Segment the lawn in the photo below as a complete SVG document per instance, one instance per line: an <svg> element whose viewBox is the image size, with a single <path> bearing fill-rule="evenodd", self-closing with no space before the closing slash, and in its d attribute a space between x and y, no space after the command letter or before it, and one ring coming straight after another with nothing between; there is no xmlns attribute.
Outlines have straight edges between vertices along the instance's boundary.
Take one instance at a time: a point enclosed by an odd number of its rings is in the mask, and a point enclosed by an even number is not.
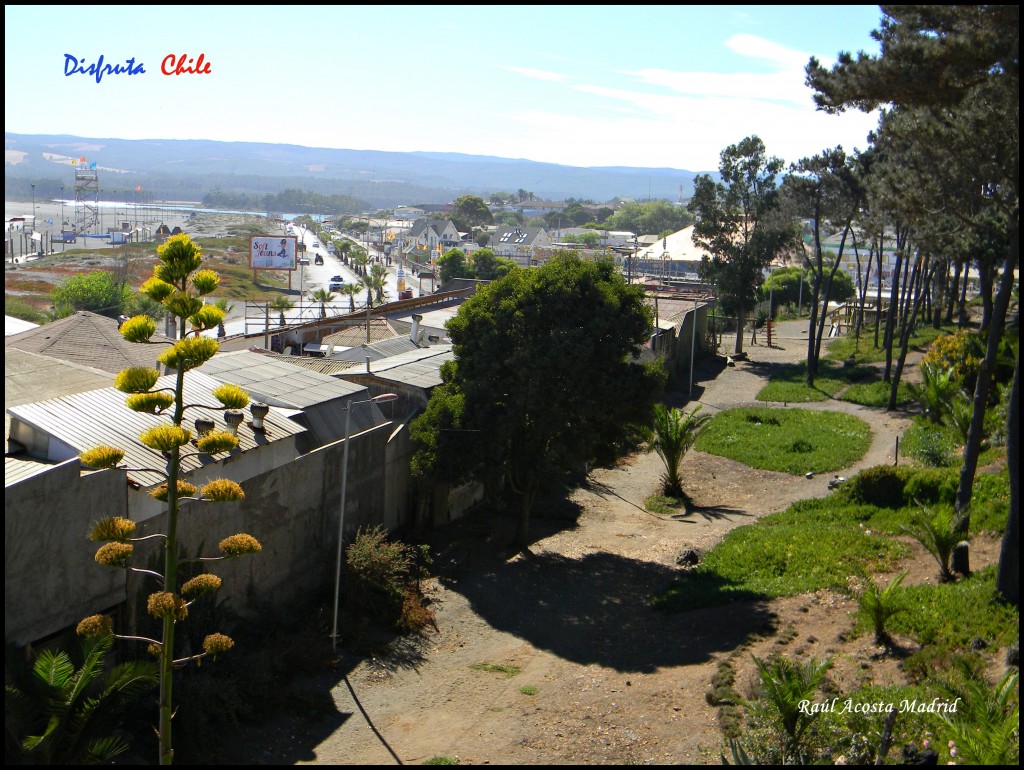
<svg viewBox="0 0 1024 770"><path fill-rule="evenodd" d="M854 416L833 412L797 409L743 408L722 412L712 419L695 444L697 450L729 458L755 468L801 475L808 472L823 473L849 467L866 453L871 441L871 431L866 422Z"/></svg>

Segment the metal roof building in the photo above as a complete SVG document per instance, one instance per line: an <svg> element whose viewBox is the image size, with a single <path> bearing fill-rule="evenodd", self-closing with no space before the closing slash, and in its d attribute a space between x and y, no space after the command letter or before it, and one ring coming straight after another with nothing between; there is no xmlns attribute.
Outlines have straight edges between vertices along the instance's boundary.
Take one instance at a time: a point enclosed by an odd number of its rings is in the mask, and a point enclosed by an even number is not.
<svg viewBox="0 0 1024 770"><path fill-rule="evenodd" d="M161 453L142 444L138 436L144 431L170 422L167 416L138 413L125 406L126 394L110 387L7 408L11 418L11 438L24 446L29 455L52 462L58 462L76 457L81 452L100 445L115 446L125 451L124 464L136 470L129 471L129 478L141 487L148 488L163 483L165 461ZM274 442L302 434L306 429L272 409L264 420L265 431L256 431L246 422L238 428L239 447L233 452L200 457L184 450L181 466L184 473L199 470L217 460L255 450ZM184 400L190 406L205 407L187 410L187 428L198 417L212 418L218 430L228 430L223 416L224 408L210 393L221 383L194 370L185 377ZM175 377L171 375L158 379L157 388L174 388Z"/></svg>
<svg viewBox="0 0 1024 770"><path fill-rule="evenodd" d="M253 398L275 407L293 410L292 419L309 429L309 434L300 440L299 447L304 452L345 438L345 427L349 402L363 401L369 397L365 387L293 364L285 356L271 356L251 351L237 351L217 355L197 370L220 382L235 384L247 390ZM389 421L374 403L353 411L349 428L352 435Z"/></svg>

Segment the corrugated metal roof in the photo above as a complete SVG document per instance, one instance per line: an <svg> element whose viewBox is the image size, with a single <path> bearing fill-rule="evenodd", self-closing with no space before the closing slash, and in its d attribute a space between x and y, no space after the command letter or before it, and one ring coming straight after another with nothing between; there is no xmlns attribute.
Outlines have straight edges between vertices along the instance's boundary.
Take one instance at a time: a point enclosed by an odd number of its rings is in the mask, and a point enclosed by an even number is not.
<svg viewBox="0 0 1024 770"><path fill-rule="evenodd" d="M197 370L221 382L230 382L246 389L255 397L273 406L286 406L303 409L361 392L363 388L316 371L312 371L292 363L285 357L273 357L249 351L237 351L218 354Z"/></svg>
<svg viewBox="0 0 1024 770"><path fill-rule="evenodd" d="M16 457L6 456L5 461L5 488L11 486L55 467L58 464L22 457Z"/></svg>
<svg viewBox="0 0 1024 770"><path fill-rule="evenodd" d="M338 361L340 360L305 356L290 356L287 363L312 371L329 376L333 376L360 366L356 361ZM280 354L271 354L275 356Z"/></svg>
<svg viewBox="0 0 1024 770"><path fill-rule="evenodd" d="M136 413L125 406L126 395L112 387L8 408L13 419L23 422L81 452L99 445L115 446L126 451L124 464L134 468L163 469L166 462L161 454L148 448L139 441L139 434L152 427L169 423L169 417ZM192 429L194 420L201 416L213 419L218 430L227 429L223 418L224 408L210 393L221 383L197 370L185 375L184 396L185 404L211 407L207 409L190 409L186 411L186 427ZM238 428L239 446L232 454L254 450L264 444L302 433L305 429L272 409L265 419L266 432L255 433L246 421ZM163 473L158 470L129 471L129 477L147 488L164 482ZM226 453L200 459L185 450L181 469L186 473L201 467L211 461L230 456ZM156 387L174 389L175 375L161 377Z"/></svg>
<svg viewBox="0 0 1024 770"><path fill-rule="evenodd" d="M365 347L360 346L337 352L331 356L329 360L360 362L364 363L368 356L372 362L421 348L408 337L402 336L370 344Z"/></svg>
<svg viewBox="0 0 1024 770"><path fill-rule="evenodd" d="M333 344L339 347L356 347L367 342L367 332L365 323L354 322L353 325L325 336L321 341L322 346ZM396 337L398 333L394 330L386 319L380 318L371 318L369 340L372 343Z"/></svg>
<svg viewBox="0 0 1024 770"><path fill-rule="evenodd" d="M440 366L444 363L455 358L451 345L436 345L383 360L372 366L370 374L384 381L389 381L426 389L432 388L441 384Z"/></svg>

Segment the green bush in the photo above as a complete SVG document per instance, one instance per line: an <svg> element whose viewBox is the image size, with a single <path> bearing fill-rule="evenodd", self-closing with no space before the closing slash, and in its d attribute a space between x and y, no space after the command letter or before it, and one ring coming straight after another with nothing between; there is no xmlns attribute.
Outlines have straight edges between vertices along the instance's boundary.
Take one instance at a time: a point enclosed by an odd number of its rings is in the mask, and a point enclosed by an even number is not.
<svg viewBox="0 0 1024 770"><path fill-rule="evenodd" d="M862 470L843 486L844 495L851 501L885 508L900 508L907 504L904 491L910 472L907 468L888 466L878 466Z"/></svg>
<svg viewBox="0 0 1024 770"><path fill-rule="evenodd" d="M952 465L956 460L956 453L958 442L952 430L938 425L927 425L921 422L917 422L906 431L902 444L903 453L917 460L927 467L940 468Z"/></svg>
<svg viewBox="0 0 1024 770"><path fill-rule="evenodd" d="M402 542L388 541L386 531L379 525L369 530L360 528L355 539L346 549L345 580L346 604L358 614L376 619L390 625L397 623L403 607L405 588L412 575L413 555L409 547Z"/></svg>

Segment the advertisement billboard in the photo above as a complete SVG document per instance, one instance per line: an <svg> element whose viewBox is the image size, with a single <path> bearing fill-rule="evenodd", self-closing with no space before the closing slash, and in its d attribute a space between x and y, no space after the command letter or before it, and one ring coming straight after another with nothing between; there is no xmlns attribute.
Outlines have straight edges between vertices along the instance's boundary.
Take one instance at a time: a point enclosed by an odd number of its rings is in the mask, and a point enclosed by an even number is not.
<svg viewBox="0 0 1024 770"><path fill-rule="evenodd" d="M294 270L296 266L296 237L260 236L253 236L250 242L250 265L252 269Z"/></svg>

